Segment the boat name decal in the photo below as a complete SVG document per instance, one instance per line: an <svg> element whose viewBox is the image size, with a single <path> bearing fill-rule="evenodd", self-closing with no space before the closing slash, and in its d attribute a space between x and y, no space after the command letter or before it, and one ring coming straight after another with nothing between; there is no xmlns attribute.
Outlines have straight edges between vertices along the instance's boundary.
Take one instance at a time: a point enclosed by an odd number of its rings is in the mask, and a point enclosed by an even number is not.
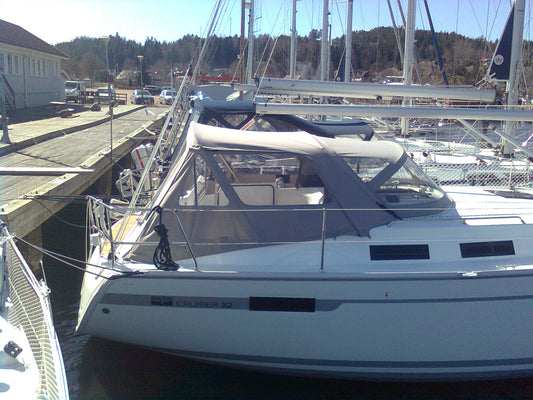
<svg viewBox="0 0 533 400"><path fill-rule="evenodd" d="M222 301L210 299L200 300L195 299L191 300L176 298L174 305L175 307L190 308L200 308L223 309L230 309L234 307L232 301Z"/></svg>

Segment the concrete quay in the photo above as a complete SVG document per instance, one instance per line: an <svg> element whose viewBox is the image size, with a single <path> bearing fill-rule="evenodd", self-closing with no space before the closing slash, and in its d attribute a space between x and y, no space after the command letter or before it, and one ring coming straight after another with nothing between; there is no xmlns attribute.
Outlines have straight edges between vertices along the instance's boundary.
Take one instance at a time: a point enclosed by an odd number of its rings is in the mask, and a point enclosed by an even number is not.
<svg viewBox="0 0 533 400"><path fill-rule="evenodd" d="M13 123L8 126L8 134L10 143L6 143L0 142L0 156L16 151L59 136L64 135L101 124L110 120L109 109L104 105L100 111L91 111L84 107L63 107L63 109L72 108L73 112L71 116L64 118L57 116L53 117L50 115L59 114L60 107L46 107L16 111L21 114L20 119L29 121L17 123ZM113 109L113 118L119 118L120 116L128 114L143 107L140 105L125 105ZM31 112L36 116L32 119Z"/></svg>
<svg viewBox="0 0 533 400"><path fill-rule="evenodd" d="M121 105L113 109L114 113L112 123L106 106L100 111L77 110L68 118L54 117L10 124L8 129L10 143L0 143L0 218L16 236L23 237L31 233L55 213L69 203L58 199L81 194L96 182L135 147L143 141L154 137L152 132L157 132L164 121L167 108L147 107L137 105Z"/></svg>

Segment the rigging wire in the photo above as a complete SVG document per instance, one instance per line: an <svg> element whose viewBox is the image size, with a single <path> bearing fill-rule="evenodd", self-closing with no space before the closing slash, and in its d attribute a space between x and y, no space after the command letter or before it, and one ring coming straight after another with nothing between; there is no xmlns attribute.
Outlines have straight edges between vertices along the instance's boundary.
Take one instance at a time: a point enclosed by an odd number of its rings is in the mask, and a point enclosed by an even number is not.
<svg viewBox="0 0 533 400"><path fill-rule="evenodd" d="M141 274L143 273L139 271L120 271L116 269L90 263L77 259L52 251L36 245L20 237L16 237L16 241L17 240L49 257L66 265L78 270L106 279L111 280L121 276L127 276ZM111 271L121 275L107 276L90 271L74 263L84 264L85 265L95 267L104 270Z"/></svg>
<svg viewBox="0 0 533 400"><path fill-rule="evenodd" d="M380 40L380 32L378 29L377 34L376 54L375 71L375 75L377 78L378 74L378 60L379 56ZM377 22L377 26L380 26L380 16L381 0L379 0L378 3Z"/></svg>
<svg viewBox="0 0 533 400"><path fill-rule="evenodd" d="M341 17L341 13L339 7L339 1L335 1L336 6L337 10L337 16L339 20L339 24L341 29L341 31L345 38L345 44L346 42L346 38L348 33L343 24L343 21ZM334 74L334 78L338 77L339 73L340 70L343 65L343 59L346 55L346 46L343 46L343 50L339 59L339 64L338 64ZM341 78L344 79L344 77ZM346 15L347 11L345 14Z"/></svg>
<svg viewBox="0 0 533 400"><path fill-rule="evenodd" d="M491 53L494 51L490 46L490 42L488 42L490 37L491 35L492 37L492 32L493 32L496 21L496 16L498 15L500 8L501 4L501 0L498 3L498 4L494 11L494 18L493 18L490 30L488 31L488 35L486 36L486 40L488 43L489 51L490 49ZM487 17L488 19L488 14Z"/></svg>
<svg viewBox="0 0 533 400"><path fill-rule="evenodd" d="M472 0L469 0L472 11L473 12L476 23L482 36L485 36L483 29L480 23L476 12L475 11L474 4L473 6Z"/></svg>
<svg viewBox="0 0 533 400"><path fill-rule="evenodd" d="M265 77L267 69L272 59L274 51L277 46L278 41L281 34L275 35L272 33L276 26L283 8L281 6L277 15L270 35L269 35L261 56L258 62L257 67L255 73L256 76ZM261 62L263 61L268 48L269 42L270 44L272 36L276 37L273 44L268 58L265 64L262 75L258 73L261 66ZM280 25L280 31L282 30L286 20L287 15L286 13ZM254 100L256 99L257 93L256 91L254 95Z"/></svg>
<svg viewBox="0 0 533 400"><path fill-rule="evenodd" d="M425 18L427 18L427 17L422 9L421 2L417 2L418 11L418 15L420 15L420 19L422 26L422 30L426 30L425 23ZM429 25L429 22L428 23Z"/></svg>
<svg viewBox="0 0 533 400"><path fill-rule="evenodd" d="M458 33L459 13L459 0L457 0L456 13L455 31L454 50L453 72L453 85L457 84L456 83L456 76L457 56L457 52L458 36L457 31Z"/></svg>

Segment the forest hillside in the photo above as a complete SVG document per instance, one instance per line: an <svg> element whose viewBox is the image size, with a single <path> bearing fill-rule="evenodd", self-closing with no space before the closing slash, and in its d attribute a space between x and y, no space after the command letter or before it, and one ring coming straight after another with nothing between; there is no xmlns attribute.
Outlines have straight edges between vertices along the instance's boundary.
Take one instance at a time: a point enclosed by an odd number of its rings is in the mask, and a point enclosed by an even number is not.
<svg viewBox="0 0 533 400"><path fill-rule="evenodd" d="M203 40L197 36L189 35L172 42L161 42L153 38L147 38L143 44L117 36L111 37L108 49L110 70L116 77L123 71L133 71L137 77L127 83L133 86L138 85L139 55L142 55L144 84L164 84L169 82L171 69L176 74L182 73L193 61ZM393 28L380 27L367 31L356 31L352 33L352 77L368 81L377 81L401 75L402 64ZM449 83L460 85L471 85L482 79L495 47L495 42L486 42L483 38L471 39L455 33L442 32L437 34L438 45L441 53ZM63 69L74 79L89 79L95 81L106 81L106 58L104 41L98 38L78 37L72 41L60 43L55 46L70 56L69 60L63 62ZM255 39L254 69L257 75L284 77L289 73L290 36L273 37L262 35ZM230 77L238 77L240 45L239 36L215 37L209 40L206 60L199 70L203 74L218 75L223 74ZM443 79L436 62L437 58L430 31L418 30L415 36L415 50L418 67L413 81L425 84L443 84ZM297 73L303 79L314 79L318 77L320 61L320 31L313 30L306 36L299 36L297 40ZM335 79L337 75L344 76L344 37L331 40L329 79ZM525 43L524 60L531 58L530 44ZM527 69L524 74L527 78L531 74Z"/></svg>

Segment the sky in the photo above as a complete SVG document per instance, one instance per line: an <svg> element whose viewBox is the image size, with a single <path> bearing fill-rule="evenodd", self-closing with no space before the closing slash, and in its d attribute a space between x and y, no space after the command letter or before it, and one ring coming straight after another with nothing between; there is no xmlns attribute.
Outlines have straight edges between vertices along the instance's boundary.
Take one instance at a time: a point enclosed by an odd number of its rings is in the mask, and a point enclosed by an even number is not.
<svg viewBox="0 0 533 400"><path fill-rule="evenodd" d="M99 37L117 34L123 38L142 43L148 38L170 42L189 34L205 37L216 0L0 0L0 18L20 26L52 45L73 40L78 36ZM492 40L498 39L509 13L511 0L427 0L436 31L456 32L474 38L485 36ZM267 34L274 36L290 33L292 0L255 0L256 13L255 34ZM369 30L377 26L393 26L386 0L353 0L353 30ZM300 36L307 36L311 29L321 30L323 0L297 0L297 31ZM214 32L219 36L240 35L241 0L221 0L222 16L215 26ZM342 36L345 30L347 0L329 0L330 21L333 38ZM416 29L429 29L423 0L418 0ZM526 0L524 37L530 40L531 0ZM398 7L398 0L389 0L395 12L396 25L402 25ZM407 0L400 0L405 10Z"/></svg>

